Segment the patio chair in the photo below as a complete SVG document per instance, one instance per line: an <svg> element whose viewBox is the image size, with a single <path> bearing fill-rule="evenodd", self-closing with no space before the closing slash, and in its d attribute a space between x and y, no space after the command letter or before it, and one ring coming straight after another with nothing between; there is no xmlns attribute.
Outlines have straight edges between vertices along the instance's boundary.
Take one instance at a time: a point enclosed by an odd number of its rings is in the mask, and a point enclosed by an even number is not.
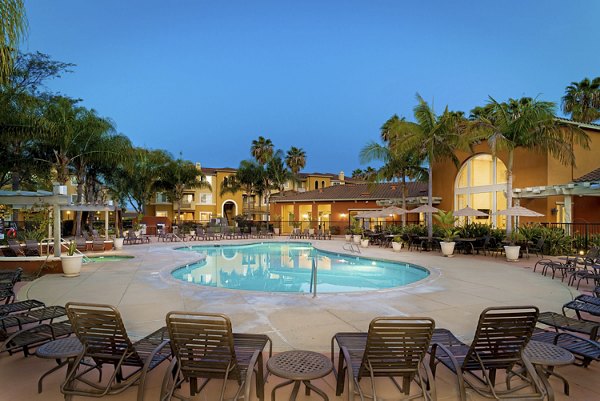
<svg viewBox="0 0 600 401"><path fill-rule="evenodd" d="M146 375L171 355L168 343L166 328L162 328L136 342L132 342L127 333L119 312L112 306L108 305L70 302L66 306L68 316L74 331L83 346L83 351L75 360L60 388L67 401L76 395L96 397L121 393L129 387L138 384L137 401L143 401ZM111 365L114 369L108 379L99 384L85 375L94 368L102 369L104 365ZM90 359L94 366L89 367ZM86 366L80 370L80 365Z"/></svg>
<svg viewBox="0 0 600 401"><path fill-rule="evenodd" d="M575 355L576 361L574 364L578 366L587 367L592 361L600 361L600 343L590 339L586 339L569 333L552 331L536 328L532 336L532 340L554 344L566 349Z"/></svg>
<svg viewBox="0 0 600 401"><path fill-rule="evenodd" d="M543 400L546 396L546 390L534 368L522 352L532 336L539 313L535 306L513 306L511 307L493 307L485 309L480 316L475 336L470 346L463 343L446 329L436 329L432 341L430 362L432 373L436 374L436 366L441 363L457 376L459 397L463 401L467 400L466 385L483 397L507 400ZM529 381L515 388L497 388L496 383L496 371L501 370L512 371L516 364L524 368ZM527 387L531 388L529 392L520 391Z"/></svg>
<svg viewBox="0 0 600 401"><path fill-rule="evenodd" d="M17 352L22 351L25 357L31 354L30 349L65 336L72 334L72 329L69 321L61 321L59 322L54 322L38 324L9 334L0 328L0 352L7 352L11 355Z"/></svg>
<svg viewBox="0 0 600 401"><path fill-rule="evenodd" d="M189 381L190 395L193 396L201 391L210 379L224 379L219 400L223 400L226 386L229 379L237 381L239 386L234 400L238 398L243 390L246 400L250 400L252 375L255 375L257 397L262 401L264 399L263 352L268 342L270 358L272 351L272 344L269 336L257 334L244 334L232 333L231 320L227 316L220 314L172 311L167 314L166 321L170 339L173 358L170 368L166 371L161 390L161 400L168 400L181 385L183 381ZM198 378L206 379L198 386Z"/></svg>
<svg viewBox="0 0 600 401"><path fill-rule="evenodd" d="M543 258L543 250L545 241L544 238L539 238L535 245L527 246L526 251L527 256L531 253L535 253L535 255Z"/></svg>
<svg viewBox="0 0 600 401"><path fill-rule="evenodd" d="M25 256L25 254L22 248L20 243L16 240L12 239L8 239L7 241L9 248L15 255L16 256Z"/></svg>
<svg viewBox="0 0 600 401"><path fill-rule="evenodd" d="M76 248L79 252L86 252L88 249L88 245L86 240L83 236L79 236L75 238Z"/></svg>
<svg viewBox="0 0 600 401"><path fill-rule="evenodd" d="M105 250L104 245L105 247L104 240L99 238L94 238L92 244L92 250L95 251L103 252Z"/></svg>
<svg viewBox="0 0 600 401"><path fill-rule="evenodd" d="M25 255L28 256L40 256L40 252L38 240L26 239L25 242L26 247L25 251Z"/></svg>
<svg viewBox="0 0 600 401"><path fill-rule="evenodd" d="M423 398L427 400L436 400L436 389L432 374L427 364L423 362L433 334L435 323L431 318L409 317L377 317L370 322L368 333L336 333L331 340L331 355L332 363L335 367L334 348L336 342L339 348L337 368L334 372L336 379L336 395L340 396L344 389L346 375L348 379L348 391L349 399L354 399L354 395L357 391L362 401L365 397L377 399L376 390L376 377L386 377L391 379L399 391L404 395L404 399ZM361 378L370 378L371 394L364 394L360 384ZM420 387L421 391L417 394L410 395L410 388L413 381ZM402 378L402 384L398 383L397 378Z"/></svg>
<svg viewBox="0 0 600 401"><path fill-rule="evenodd" d="M569 309L574 310L576 314L578 319L582 320L586 320L581 317L581 312L584 312L594 316L600 316L600 298L595 297L586 295L578 295L574 300L567 303L563 305L563 314L566 315L565 309Z"/></svg>

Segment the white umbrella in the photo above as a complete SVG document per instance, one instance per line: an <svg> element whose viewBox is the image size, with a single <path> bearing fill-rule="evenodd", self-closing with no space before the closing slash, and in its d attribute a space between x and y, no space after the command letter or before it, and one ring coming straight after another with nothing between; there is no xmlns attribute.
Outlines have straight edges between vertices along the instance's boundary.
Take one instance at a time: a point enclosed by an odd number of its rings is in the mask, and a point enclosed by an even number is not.
<svg viewBox="0 0 600 401"><path fill-rule="evenodd" d="M458 210L453 212L453 216L460 217L488 217L489 215L485 213L467 206L467 207Z"/></svg>
<svg viewBox="0 0 600 401"><path fill-rule="evenodd" d="M397 214L399 215L407 213L407 210L400 207L394 206L383 208L382 211L387 213L388 215L391 214Z"/></svg>
<svg viewBox="0 0 600 401"><path fill-rule="evenodd" d="M367 211L361 212L354 216L356 218L369 218L382 217L381 212L381 210L370 210L372 211Z"/></svg>
<svg viewBox="0 0 600 401"><path fill-rule="evenodd" d="M514 206L504 210L498 211L493 214L499 215L512 216L535 217L541 217L545 215L534 211L520 206Z"/></svg>
<svg viewBox="0 0 600 401"><path fill-rule="evenodd" d="M409 213L435 213L439 211L440 209L437 208L432 206L431 207L428 205L423 205L414 209L410 209L406 212Z"/></svg>

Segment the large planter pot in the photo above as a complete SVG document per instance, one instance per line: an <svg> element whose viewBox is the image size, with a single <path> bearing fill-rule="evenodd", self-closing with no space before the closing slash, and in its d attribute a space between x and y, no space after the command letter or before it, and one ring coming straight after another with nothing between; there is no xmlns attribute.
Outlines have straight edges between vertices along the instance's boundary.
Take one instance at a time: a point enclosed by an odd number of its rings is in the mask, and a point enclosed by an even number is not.
<svg viewBox="0 0 600 401"><path fill-rule="evenodd" d="M362 236L360 235L353 235L353 242L356 244L360 244L360 243Z"/></svg>
<svg viewBox="0 0 600 401"><path fill-rule="evenodd" d="M278 236L279 236L280 232L280 228L276 227L274 227L273 230L274 230L274 234Z"/></svg>
<svg viewBox="0 0 600 401"><path fill-rule="evenodd" d="M351 242L352 240L352 235L350 234L345 234L345 241L347 242Z"/></svg>
<svg viewBox="0 0 600 401"><path fill-rule="evenodd" d="M76 277L80 275L82 265L83 257L82 253L70 256L68 255L61 255L61 261L63 272L65 277Z"/></svg>
<svg viewBox="0 0 600 401"><path fill-rule="evenodd" d="M392 247L394 252L400 252L402 247L402 242L392 242Z"/></svg>
<svg viewBox="0 0 600 401"><path fill-rule="evenodd" d="M441 241L440 244L442 252L443 255L447 257L454 257L453 253L455 246L455 242L449 242Z"/></svg>
<svg viewBox="0 0 600 401"><path fill-rule="evenodd" d="M113 239L114 249L117 250L121 250L123 247L124 242L124 238L115 238Z"/></svg>
<svg viewBox="0 0 600 401"><path fill-rule="evenodd" d="M519 257L520 250L520 246L504 246L507 261L512 262L518 261Z"/></svg>
<svg viewBox="0 0 600 401"><path fill-rule="evenodd" d="M361 239L360 242L361 247L366 248L368 247L369 243L369 239Z"/></svg>

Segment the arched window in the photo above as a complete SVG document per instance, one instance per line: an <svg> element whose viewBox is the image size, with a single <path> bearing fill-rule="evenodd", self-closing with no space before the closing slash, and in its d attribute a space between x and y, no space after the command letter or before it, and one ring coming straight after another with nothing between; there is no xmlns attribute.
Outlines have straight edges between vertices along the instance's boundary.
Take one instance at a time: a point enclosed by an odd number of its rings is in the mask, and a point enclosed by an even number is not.
<svg viewBox="0 0 600 401"><path fill-rule="evenodd" d="M315 181L315 189L318 189L318 181Z"/></svg>
<svg viewBox="0 0 600 401"><path fill-rule="evenodd" d="M501 160L489 154L478 154L467 160L462 166L456 178L455 185L455 210L469 206L473 208L489 214L490 216L486 218L475 218L473 222L492 224L497 227L505 227L505 217L493 215L495 211L506 209L507 203L505 192L506 188L506 167Z"/></svg>
<svg viewBox="0 0 600 401"><path fill-rule="evenodd" d="M321 188L325 188L325 181L322 181L321 184Z"/></svg>

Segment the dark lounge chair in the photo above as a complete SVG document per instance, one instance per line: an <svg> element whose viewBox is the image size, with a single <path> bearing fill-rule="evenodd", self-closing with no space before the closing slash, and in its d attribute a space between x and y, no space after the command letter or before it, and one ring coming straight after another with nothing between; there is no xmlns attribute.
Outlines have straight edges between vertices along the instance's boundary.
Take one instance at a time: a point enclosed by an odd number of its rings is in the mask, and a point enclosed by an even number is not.
<svg viewBox="0 0 600 401"><path fill-rule="evenodd" d="M436 394L435 382L428 365L423 362L433 334L435 323L432 319L415 317L379 317L372 320L369 326L368 333L338 333L331 339L331 353L332 363L335 367L334 348L336 343L339 349L337 369L333 370L336 376L336 395L340 396L344 389L345 379L348 375L348 391L349 399L353 399L355 391L362 397L376 398L375 377L388 377L404 395L404 399L410 399L421 396L427 400L436 400ZM360 384L361 378L370 378L371 388L371 394L364 394ZM420 394L409 396L411 384L414 380L421 389ZM396 378L402 378L402 384L398 383ZM425 378L422 372L426 372Z"/></svg>
<svg viewBox="0 0 600 401"><path fill-rule="evenodd" d="M37 240L26 239L25 242L26 246L25 253L26 256L40 256L40 248L39 244Z"/></svg>
<svg viewBox="0 0 600 401"><path fill-rule="evenodd" d="M88 250L88 246L87 241L84 237L80 236L79 236L75 238L76 247L79 252L85 252Z"/></svg>
<svg viewBox="0 0 600 401"><path fill-rule="evenodd" d="M94 238L93 241L92 246L92 250L95 251L102 252L105 250L104 245L105 247L104 240L100 238Z"/></svg>
<svg viewBox="0 0 600 401"><path fill-rule="evenodd" d="M144 395L146 374L170 356L170 351L165 327L136 342L132 342L129 338L119 312L113 306L97 304L77 303L70 302L66 304L67 313L74 332L83 345L83 351L74 361L61 388L66 400L70 399L75 395L95 397L120 393L132 385L139 384L137 396L138 401L142 401ZM85 375L93 368L101 369L105 365L111 365L113 369L109 378L101 383L95 382ZM90 360L95 364L90 368Z"/></svg>
<svg viewBox="0 0 600 401"><path fill-rule="evenodd" d="M12 239L8 239L7 241L9 248L14 254L14 256L25 256L25 254L22 248L20 243L16 240Z"/></svg>
<svg viewBox="0 0 600 401"><path fill-rule="evenodd" d="M262 352L269 343L269 357L272 351L271 339L267 335L233 333L230 319L226 316L221 314L186 312L174 312L167 313L166 321L170 339L173 358L170 368L166 371L161 392L161 400L168 400L184 381L189 381L190 395L193 396L201 391L210 379L223 379L220 400L223 400L225 389L228 379L236 380L239 386L235 399L243 392L246 400L250 399L252 375L255 375L257 397L264 400L264 384ZM198 386L198 378L206 379Z"/></svg>
<svg viewBox="0 0 600 401"><path fill-rule="evenodd" d="M494 307L485 309L480 316L475 336L470 346L463 343L446 329L436 329L432 341L430 363L432 372L435 376L437 363L441 363L457 376L459 396L462 401L467 400L466 389L467 385L480 395L488 398L522 400L545 400L546 390L535 369L522 352L532 336L539 313L538 308L531 306L514 306L512 307ZM496 372L500 370L511 372L517 364L524 368L529 381L515 388L496 386ZM529 386L529 391L523 390Z"/></svg>
<svg viewBox="0 0 600 401"><path fill-rule="evenodd" d="M577 360L576 365L586 367L593 361L600 361L600 343L592 340L583 338L572 334L563 332L559 333L554 331L545 330L537 328L532 336L532 340L555 344L573 353Z"/></svg>

